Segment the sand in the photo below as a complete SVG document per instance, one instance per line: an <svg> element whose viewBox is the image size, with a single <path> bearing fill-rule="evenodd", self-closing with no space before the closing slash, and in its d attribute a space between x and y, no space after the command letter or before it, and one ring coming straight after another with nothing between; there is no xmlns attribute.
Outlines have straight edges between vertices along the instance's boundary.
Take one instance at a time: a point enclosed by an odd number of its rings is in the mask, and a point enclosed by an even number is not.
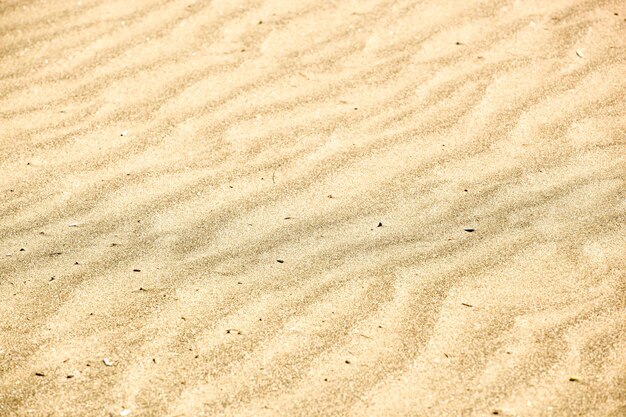
<svg viewBox="0 0 626 417"><path fill-rule="evenodd" d="M541 416L626 416L626 9L620 1L139 1L1 1L0 5L0 416Z"/></svg>

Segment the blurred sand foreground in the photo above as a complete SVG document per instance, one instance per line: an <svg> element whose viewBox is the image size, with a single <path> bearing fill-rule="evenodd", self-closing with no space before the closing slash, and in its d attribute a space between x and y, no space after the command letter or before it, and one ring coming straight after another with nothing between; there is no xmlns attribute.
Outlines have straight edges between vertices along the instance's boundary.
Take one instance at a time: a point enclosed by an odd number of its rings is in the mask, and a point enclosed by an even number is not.
<svg viewBox="0 0 626 417"><path fill-rule="evenodd" d="M626 5L619 1L89 1L0 1L0 416L626 416L626 103Z"/></svg>

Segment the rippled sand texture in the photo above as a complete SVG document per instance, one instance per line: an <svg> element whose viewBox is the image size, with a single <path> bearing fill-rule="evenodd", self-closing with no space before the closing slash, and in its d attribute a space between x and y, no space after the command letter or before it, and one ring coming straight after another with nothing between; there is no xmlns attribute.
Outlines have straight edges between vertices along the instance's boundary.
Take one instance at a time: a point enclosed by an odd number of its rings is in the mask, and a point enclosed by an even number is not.
<svg viewBox="0 0 626 417"><path fill-rule="evenodd" d="M525 416L617 416L626 415L626 151L626 9L620 1L196 1L13 1L0 2L0 416L395 416L512 415Z"/></svg>

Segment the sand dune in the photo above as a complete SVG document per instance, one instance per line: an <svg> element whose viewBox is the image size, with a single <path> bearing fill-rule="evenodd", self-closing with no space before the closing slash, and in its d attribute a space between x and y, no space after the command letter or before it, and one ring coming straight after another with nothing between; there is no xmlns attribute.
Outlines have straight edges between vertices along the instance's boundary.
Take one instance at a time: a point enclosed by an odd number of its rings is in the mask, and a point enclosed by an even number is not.
<svg viewBox="0 0 626 417"><path fill-rule="evenodd" d="M1 1L0 5L0 416L277 416L626 415L625 137L626 125L626 8L619 1L139 1Z"/></svg>

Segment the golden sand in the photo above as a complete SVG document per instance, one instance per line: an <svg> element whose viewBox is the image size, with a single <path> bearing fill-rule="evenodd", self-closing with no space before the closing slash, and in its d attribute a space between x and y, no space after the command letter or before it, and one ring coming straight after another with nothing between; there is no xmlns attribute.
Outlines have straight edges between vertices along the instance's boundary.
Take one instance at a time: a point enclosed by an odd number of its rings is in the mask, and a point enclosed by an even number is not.
<svg viewBox="0 0 626 417"><path fill-rule="evenodd" d="M626 416L626 27L624 3L617 1L139 1L9 1L0 2L0 415L5 416L565 416Z"/></svg>

